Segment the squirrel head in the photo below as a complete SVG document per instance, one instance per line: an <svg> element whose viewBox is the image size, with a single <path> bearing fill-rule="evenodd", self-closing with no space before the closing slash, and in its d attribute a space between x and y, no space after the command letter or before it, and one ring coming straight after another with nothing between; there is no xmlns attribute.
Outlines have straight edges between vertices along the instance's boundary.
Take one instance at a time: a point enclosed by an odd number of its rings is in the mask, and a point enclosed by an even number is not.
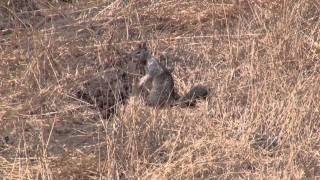
<svg viewBox="0 0 320 180"><path fill-rule="evenodd" d="M147 60L150 55L146 45L146 42L143 42L141 45L140 43L136 49L132 51L131 56L133 61L138 63L145 64L146 64Z"/></svg>

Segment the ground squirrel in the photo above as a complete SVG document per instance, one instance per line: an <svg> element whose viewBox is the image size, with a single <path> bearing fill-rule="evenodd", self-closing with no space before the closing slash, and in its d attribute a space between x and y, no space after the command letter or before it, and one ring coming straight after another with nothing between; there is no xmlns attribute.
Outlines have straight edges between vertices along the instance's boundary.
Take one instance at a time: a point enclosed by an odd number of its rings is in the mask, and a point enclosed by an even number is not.
<svg viewBox="0 0 320 180"><path fill-rule="evenodd" d="M160 107L165 105L169 105L171 106L175 105L186 106L191 106L195 105L196 99L203 98L207 97L208 93L207 88L198 85L194 87L185 95L181 97L177 94L174 88L174 81L170 71L163 65L154 57L150 54L145 43L139 45L137 49L133 51L131 55L134 62L143 64L145 68L145 74L140 80L138 86L140 88L142 88L144 84L151 80L152 86L150 91L146 99L146 105L154 107Z"/></svg>

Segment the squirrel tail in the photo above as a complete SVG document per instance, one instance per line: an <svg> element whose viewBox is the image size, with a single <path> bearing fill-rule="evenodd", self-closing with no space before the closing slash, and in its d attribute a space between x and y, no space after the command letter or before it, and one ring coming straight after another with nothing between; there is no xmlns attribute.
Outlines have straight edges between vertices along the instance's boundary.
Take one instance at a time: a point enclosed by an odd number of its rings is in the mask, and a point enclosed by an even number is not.
<svg viewBox="0 0 320 180"><path fill-rule="evenodd" d="M174 105L179 105L183 107L194 106L196 104L196 100L199 99L203 99L207 97L209 93L208 89L206 87L198 85L190 89L190 91L186 94L178 99Z"/></svg>

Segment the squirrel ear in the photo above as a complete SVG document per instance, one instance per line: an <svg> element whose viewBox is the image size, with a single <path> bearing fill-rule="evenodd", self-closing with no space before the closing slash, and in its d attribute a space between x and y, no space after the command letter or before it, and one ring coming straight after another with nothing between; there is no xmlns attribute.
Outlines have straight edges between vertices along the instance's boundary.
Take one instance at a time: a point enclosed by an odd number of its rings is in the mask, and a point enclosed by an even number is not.
<svg viewBox="0 0 320 180"><path fill-rule="evenodd" d="M145 40L142 45L143 48L147 49L147 42Z"/></svg>
<svg viewBox="0 0 320 180"><path fill-rule="evenodd" d="M138 45L138 48L143 49L147 49L146 41L143 41L142 43Z"/></svg>

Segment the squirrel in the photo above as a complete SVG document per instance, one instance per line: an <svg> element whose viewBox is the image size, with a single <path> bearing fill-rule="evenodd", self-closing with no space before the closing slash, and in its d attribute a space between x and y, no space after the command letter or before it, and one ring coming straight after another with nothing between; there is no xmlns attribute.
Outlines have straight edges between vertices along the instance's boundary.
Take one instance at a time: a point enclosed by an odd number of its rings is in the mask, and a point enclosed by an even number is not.
<svg viewBox="0 0 320 180"><path fill-rule="evenodd" d="M194 106L197 99L206 98L208 95L208 90L206 87L199 85L192 88L188 93L181 97L177 93L174 88L174 80L172 76L170 71L163 65L153 56L149 52L146 46L145 41L143 44L139 44L137 48L133 51L132 51L131 55L133 62L144 65L145 70L145 74L140 80L138 84L139 89L148 82L152 81L152 86L150 91L146 99L146 105L153 107L161 107L165 105L173 106L178 105L183 107Z"/></svg>

